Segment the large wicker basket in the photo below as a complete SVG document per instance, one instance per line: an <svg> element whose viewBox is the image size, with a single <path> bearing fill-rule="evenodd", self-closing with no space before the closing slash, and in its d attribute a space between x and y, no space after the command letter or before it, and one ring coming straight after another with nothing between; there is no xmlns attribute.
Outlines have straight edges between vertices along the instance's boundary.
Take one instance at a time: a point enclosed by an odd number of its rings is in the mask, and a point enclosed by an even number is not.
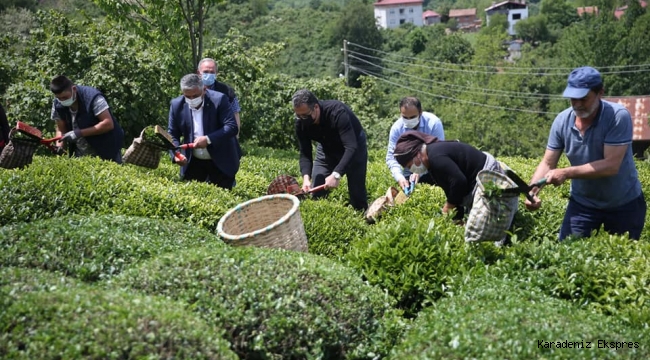
<svg viewBox="0 0 650 360"><path fill-rule="evenodd" d="M217 227L218 235L226 242L235 246L252 246L276 248L307 252L308 248L306 235L299 210L299 199L295 196L288 194L276 194L264 196L244 202L229 210L220 220Z"/></svg>

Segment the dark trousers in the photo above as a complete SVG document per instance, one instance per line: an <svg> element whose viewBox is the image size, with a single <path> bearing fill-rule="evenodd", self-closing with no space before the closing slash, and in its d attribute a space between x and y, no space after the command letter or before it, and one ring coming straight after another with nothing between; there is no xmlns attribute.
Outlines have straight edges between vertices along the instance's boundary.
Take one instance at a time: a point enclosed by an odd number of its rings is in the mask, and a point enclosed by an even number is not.
<svg viewBox="0 0 650 360"><path fill-rule="evenodd" d="M352 161L348 164L345 175L347 178L350 201L350 205L355 209L365 211L368 207L367 192L365 183L367 171L367 149L365 145L365 134L363 140L363 146L357 149ZM328 158L318 146L312 170L312 187L318 186L325 183L325 178L331 174L338 163L340 159L336 158ZM314 198L320 198L328 195L330 191L321 191L314 194Z"/></svg>
<svg viewBox="0 0 650 360"><path fill-rule="evenodd" d="M232 189L235 179L226 175L210 160L205 160L196 158L192 158L190 161L184 174L184 180L192 180L211 183L228 190Z"/></svg>
<svg viewBox="0 0 650 360"><path fill-rule="evenodd" d="M598 230L602 224L607 232L613 234L623 234L629 231L629 238L634 239L639 239L644 225L647 205L642 193L639 197L628 203L616 208L610 209L594 209L581 205L570 197L559 236L560 242L570 235L581 237L587 237L591 235L594 230Z"/></svg>

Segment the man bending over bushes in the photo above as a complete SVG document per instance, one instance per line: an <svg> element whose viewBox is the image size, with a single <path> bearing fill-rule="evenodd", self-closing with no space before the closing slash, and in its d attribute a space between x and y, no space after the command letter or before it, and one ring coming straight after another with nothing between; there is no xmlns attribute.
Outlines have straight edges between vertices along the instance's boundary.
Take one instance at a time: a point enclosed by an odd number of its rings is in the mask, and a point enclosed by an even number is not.
<svg viewBox="0 0 650 360"><path fill-rule="evenodd" d="M236 136L238 132L238 127L228 97L222 93L205 89L201 76L197 74L188 74L181 79L180 86L183 94L171 101L168 124L168 131L171 135L176 146L180 146L181 142L186 144L193 143L194 148L188 151L186 158L176 162L172 153L172 160L181 167L181 177L186 180L205 181L226 189L231 189L235 181L235 176L239 169L241 152Z"/></svg>
<svg viewBox="0 0 650 360"><path fill-rule="evenodd" d="M123 144L124 136L123 130L112 114L106 99L100 91L92 87L76 85L65 76L58 76L51 81L50 88L55 97L52 108L51 119L57 122L56 136L62 136L59 146L67 144L70 156L97 156L103 159L122 163L121 149Z"/></svg>
<svg viewBox="0 0 650 360"><path fill-rule="evenodd" d="M598 230L602 224L607 232L617 234L628 232L630 238L639 240L644 224L647 207L635 167L631 146L633 130L630 113L621 105L602 100L603 90L603 82L600 74L596 69L589 67L583 67L572 70L568 78L568 84L563 94L565 98L570 98L571 106L559 114L553 122L545 154L533 175L532 182L545 178L549 184L560 185L568 179L572 179L569 201L558 238L562 240L571 235L580 237L590 236L593 230ZM536 210L542 203L537 197L538 187L533 190L535 197L535 203L526 200L527 209ZM564 168L556 168L563 150L572 166Z"/></svg>
<svg viewBox="0 0 650 360"><path fill-rule="evenodd" d="M299 142L300 154L299 166L303 179L303 191L309 191L312 186L318 186L324 184L326 189L338 187L342 176L346 175L348 179L348 190L352 207L358 210L364 210L368 208L365 183L368 157L366 136L359 120L348 106L338 100L325 100L319 101L313 93L306 89L302 89L293 94L292 100L295 117L295 131ZM317 142L315 161L312 156L312 140ZM327 190L316 193L315 197L327 196Z"/></svg>

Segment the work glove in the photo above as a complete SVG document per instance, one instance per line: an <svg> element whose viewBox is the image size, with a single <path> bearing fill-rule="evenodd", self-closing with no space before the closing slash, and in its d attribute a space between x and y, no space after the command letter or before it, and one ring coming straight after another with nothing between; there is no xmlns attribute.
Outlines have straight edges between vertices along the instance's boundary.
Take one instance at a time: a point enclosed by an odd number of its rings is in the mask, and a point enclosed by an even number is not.
<svg viewBox="0 0 650 360"><path fill-rule="evenodd" d="M66 141L71 142L73 143L77 141L80 136L81 138L81 133L80 129L75 129L72 131L68 131L70 132L65 133L61 139L62 141Z"/></svg>

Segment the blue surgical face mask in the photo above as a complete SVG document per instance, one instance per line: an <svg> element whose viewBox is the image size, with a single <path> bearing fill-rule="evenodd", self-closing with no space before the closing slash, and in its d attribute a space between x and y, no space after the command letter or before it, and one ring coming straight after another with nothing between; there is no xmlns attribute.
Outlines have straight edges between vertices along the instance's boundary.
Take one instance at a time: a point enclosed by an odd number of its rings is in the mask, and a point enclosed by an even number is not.
<svg viewBox="0 0 650 360"><path fill-rule="evenodd" d="M76 99L75 98L75 93L73 90L72 95L69 99L68 99L61 101L60 99L59 101L62 106L69 107L74 103Z"/></svg>
<svg viewBox="0 0 650 360"><path fill-rule="evenodd" d="M216 74L208 73L203 73L202 75L202 79L203 83L205 86L209 86L213 85L216 79Z"/></svg>

